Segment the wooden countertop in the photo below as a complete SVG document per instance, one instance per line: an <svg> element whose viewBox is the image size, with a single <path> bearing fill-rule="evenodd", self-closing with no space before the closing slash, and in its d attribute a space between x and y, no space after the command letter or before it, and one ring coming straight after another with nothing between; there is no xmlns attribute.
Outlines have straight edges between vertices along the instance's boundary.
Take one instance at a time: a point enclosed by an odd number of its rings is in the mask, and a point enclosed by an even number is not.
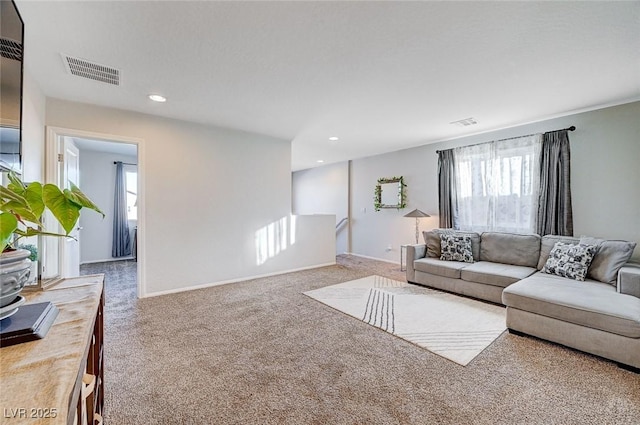
<svg viewBox="0 0 640 425"><path fill-rule="evenodd" d="M75 412L75 404L78 388L76 384L83 376L90 338L93 333L94 323L103 287L104 275L93 275L67 279L43 291L23 293L28 303L51 301L60 310L45 339L0 348L0 424L66 424L70 413L70 403Z"/></svg>

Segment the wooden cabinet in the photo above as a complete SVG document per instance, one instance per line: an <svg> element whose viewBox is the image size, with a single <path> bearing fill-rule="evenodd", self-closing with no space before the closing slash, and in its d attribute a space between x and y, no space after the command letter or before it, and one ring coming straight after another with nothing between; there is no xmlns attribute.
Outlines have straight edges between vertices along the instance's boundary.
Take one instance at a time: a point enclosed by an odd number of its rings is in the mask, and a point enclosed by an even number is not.
<svg viewBox="0 0 640 425"><path fill-rule="evenodd" d="M104 400L104 341L103 337L104 321L103 311L104 307L103 275L93 275L70 279L66 279L44 291L24 294L28 303L51 301L60 311L45 339L0 348L0 422L38 424L82 424L93 425L101 423Z"/></svg>
<svg viewBox="0 0 640 425"><path fill-rule="evenodd" d="M102 412L104 404L104 385L103 340L103 328L104 291L102 291L94 322L93 334L89 342L88 352L86 358L86 366L82 381L81 395L78 400L76 408L76 423L83 425L93 425L102 423Z"/></svg>

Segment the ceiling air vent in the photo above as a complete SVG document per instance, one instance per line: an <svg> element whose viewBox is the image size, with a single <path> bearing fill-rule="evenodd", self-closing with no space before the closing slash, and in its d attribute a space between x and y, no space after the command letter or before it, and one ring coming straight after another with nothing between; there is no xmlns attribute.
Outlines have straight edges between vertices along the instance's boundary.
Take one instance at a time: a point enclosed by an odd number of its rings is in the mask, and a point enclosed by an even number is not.
<svg viewBox="0 0 640 425"><path fill-rule="evenodd" d="M66 69L70 74L114 85L120 85L120 71L117 69L103 65L98 64L82 59L69 56L62 54L63 61Z"/></svg>
<svg viewBox="0 0 640 425"><path fill-rule="evenodd" d="M472 126L470 125L475 125L477 124L477 120L474 118L470 117L470 118L463 119L456 121L450 123L450 124L457 125L461 127Z"/></svg>
<svg viewBox="0 0 640 425"><path fill-rule="evenodd" d="M6 38L0 38L0 53L1 57L19 61L22 61L22 44L14 40Z"/></svg>

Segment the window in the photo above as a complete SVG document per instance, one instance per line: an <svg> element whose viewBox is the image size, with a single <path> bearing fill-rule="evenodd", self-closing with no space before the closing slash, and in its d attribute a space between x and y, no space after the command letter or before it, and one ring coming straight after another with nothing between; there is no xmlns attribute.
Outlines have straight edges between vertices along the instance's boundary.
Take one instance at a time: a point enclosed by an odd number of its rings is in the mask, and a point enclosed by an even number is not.
<svg viewBox="0 0 640 425"><path fill-rule="evenodd" d="M137 220L137 192L138 188L137 183L137 171L131 171L127 170L125 174L127 202L127 216L128 220Z"/></svg>
<svg viewBox="0 0 640 425"><path fill-rule="evenodd" d="M454 149L457 213L454 219L454 227L461 230L486 231L503 231L523 233L534 232L538 201L540 151L542 140L542 135L535 135L459 148Z"/></svg>

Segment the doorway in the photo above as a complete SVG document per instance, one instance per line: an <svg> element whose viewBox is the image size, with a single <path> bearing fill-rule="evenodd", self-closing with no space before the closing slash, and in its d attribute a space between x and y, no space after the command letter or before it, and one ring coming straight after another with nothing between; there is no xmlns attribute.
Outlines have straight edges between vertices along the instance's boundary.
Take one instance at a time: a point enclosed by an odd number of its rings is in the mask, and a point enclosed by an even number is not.
<svg viewBox="0 0 640 425"><path fill-rule="evenodd" d="M134 287L130 289L140 297L144 296L144 254L144 224L142 219L144 210L143 161L141 140L69 129L47 128L46 180L66 187L72 181L97 205L102 209L106 217L89 210L82 210L79 222L73 233L74 239L66 238L58 241L60 278L69 278L84 274L104 273L111 274L116 268L122 271L121 276ZM114 217L119 214L120 218L118 231L127 233L127 249L113 252L114 228ZM115 194L124 189L124 196L118 204L114 202ZM116 182L116 172L122 175L122 186Z"/></svg>

